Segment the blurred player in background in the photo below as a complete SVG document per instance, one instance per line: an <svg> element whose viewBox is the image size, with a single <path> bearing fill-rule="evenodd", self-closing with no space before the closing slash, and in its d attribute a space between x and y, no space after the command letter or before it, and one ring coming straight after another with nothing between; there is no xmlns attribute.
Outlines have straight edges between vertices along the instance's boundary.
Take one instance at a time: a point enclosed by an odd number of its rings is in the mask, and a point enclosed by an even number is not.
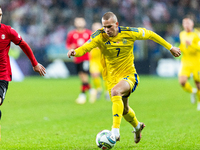
<svg viewBox="0 0 200 150"><path fill-rule="evenodd" d="M138 121L136 117L135 113L129 105L128 98L131 93L134 92L139 83L139 77L136 71L134 64L134 60L133 47L135 40L146 40L150 39L160 44L170 51L173 56L178 57L181 53L179 48L174 47L169 43L165 41L162 37L151 31L144 28L136 28L119 26L117 18L115 14L111 12L108 12L103 15L102 20L103 29L100 29L93 33L90 40L82 46L77 49L76 50L72 49L68 51L68 57L73 56L78 57L83 55L87 52L91 51L93 48L98 47L100 48L102 55L103 77L107 82L109 92L111 96L113 120L112 130L118 142L120 139L120 134L119 130L121 122L122 116L132 125L134 132L134 139L135 143L139 142L141 138L141 130L145 127L144 123Z"/></svg>
<svg viewBox="0 0 200 150"><path fill-rule="evenodd" d="M83 45L90 37L92 33L92 31L88 29L84 28L86 27L86 23L85 19L81 17L78 17L74 19L74 25L76 29L69 32L67 36L66 43L66 48L69 49L74 49L79 47ZM81 92L76 100L77 103L80 104L84 104L86 101L86 92L90 90L89 77L89 53L85 53L83 56L79 57L75 57L74 60L79 77L82 83L81 88Z"/></svg>
<svg viewBox="0 0 200 150"><path fill-rule="evenodd" d="M14 44L19 46L28 57L30 60L34 71L39 73L41 75L39 76L44 76L46 72L45 73L45 68L39 63L37 61L30 47L29 46L15 30L9 26L6 25L1 23L3 13L0 5L0 105L2 105L3 101L4 101L6 92L7 92L9 81L13 80L12 79L12 75L9 57L8 53L10 48L11 42L15 43ZM0 114L1 116L1 112Z"/></svg>
<svg viewBox="0 0 200 150"><path fill-rule="evenodd" d="M93 103L96 99L99 99L103 91L102 81L101 76L103 68L102 69L101 60L101 52L99 48L97 47L98 48L94 48L90 53L90 70L92 82L94 86L95 91L94 96L96 96L90 99ZM96 22L92 24L92 30L93 32L97 31L97 30L102 28L102 26L100 22ZM109 99L109 94L107 90L107 86L105 85L104 84L105 98L108 99Z"/></svg>
<svg viewBox="0 0 200 150"><path fill-rule="evenodd" d="M194 103L196 102L195 97L197 93L198 98L197 109L198 110L200 111L200 42L199 31L198 31L192 27L194 27L194 23L190 16L186 16L182 21L182 24L184 31L180 32L180 46L179 46L182 53L183 54L181 60L181 68L179 74L179 82L185 91L191 93L191 102ZM188 81L189 78L191 74L192 74L197 88L192 88L192 87Z"/></svg>

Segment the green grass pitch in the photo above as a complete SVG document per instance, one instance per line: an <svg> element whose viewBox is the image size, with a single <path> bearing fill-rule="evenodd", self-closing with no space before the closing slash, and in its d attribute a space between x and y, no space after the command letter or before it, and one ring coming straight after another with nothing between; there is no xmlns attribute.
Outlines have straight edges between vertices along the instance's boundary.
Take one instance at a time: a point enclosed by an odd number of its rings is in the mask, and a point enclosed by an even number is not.
<svg viewBox="0 0 200 150"><path fill-rule="evenodd" d="M112 121L111 102L104 100L103 95L101 99L93 104L87 103L83 105L77 105L75 102L80 90L80 82L78 77L70 77L66 79L45 79L41 77L28 77L22 82L10 82L8 91L4 103L0 108L2 112L1 127L1 136L0 149L3 150L75 150L98 150L95 141L96 134L103 129L111 130ZM132 127L123 118L120 131L121 135L121 141L117 143L113 149L120 150L196 150L200 149L200 113L196 109L196 105L190 103L190 95L182 90L178 82L178 78L161 78L153 76L140 76L140 83L138 88L130 97L130 105L136 113L138 120L145 123L146 126L142 133L142 138L139 144L134 144L134 137L132 133Z"/></svg>

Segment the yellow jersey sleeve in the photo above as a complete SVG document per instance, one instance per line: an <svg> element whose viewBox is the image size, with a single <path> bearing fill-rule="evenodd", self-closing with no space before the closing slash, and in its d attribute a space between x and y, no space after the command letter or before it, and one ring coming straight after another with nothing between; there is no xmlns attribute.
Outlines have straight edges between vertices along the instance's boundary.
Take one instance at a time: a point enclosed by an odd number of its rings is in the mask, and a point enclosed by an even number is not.
<svg viewBox="0 0 200 150"><path fill-rule="evenodd" d="M170 50L172 47L172 45L166 41L160 36L154 32L150 30L148 30L144 28L138 28L138 35L136 40L152 40L157 43L163 46L167 49Z"/></svg>
<svg viewBox="0 0 200 150"><path fill-rule="evenodd" d="M93 49L97 47L100 47L101 35L99 34L103 31L102 30L98 30L92 34L90 38L85 44L80 47L76 49L75 50L76 54L75 57L79 57L83 55L88 52L89 52Z"/></svg>

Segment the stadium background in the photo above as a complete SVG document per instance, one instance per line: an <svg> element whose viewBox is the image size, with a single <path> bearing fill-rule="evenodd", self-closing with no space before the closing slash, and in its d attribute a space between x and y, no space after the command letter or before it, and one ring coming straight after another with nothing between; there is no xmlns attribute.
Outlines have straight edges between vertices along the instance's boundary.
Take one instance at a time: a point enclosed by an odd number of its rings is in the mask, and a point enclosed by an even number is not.
<svg viewBox="0 0 200 150"><path fill-rule="evenodd" d="M111 113L112 101L106 101L103 95L101 99L92 104L88 102L83 105L78 105L74 102L79 93L80 81L77 76L72 76L62 79L44 79L40 77L32 71L32 67L30 62L23 52L16 46L12 44L11 54L16 60L25 75L30 76L25 78L23 82L10 82L5 101L1 107L2 115L0 122L1 128L1 133L0 150L97 150L95 139L97 133L103 129L111 129L112 120ZM2 22L15 28L31 46L37 59L46 67L57 58L61 58L65 63L73 74L77 74L69 66L73 67L72 60L66 58L65 39L67 34L73 27L73 19L77 16L84 16L87 20L87 26L89 29L94 21L100 21L103 14L107 11L112 11L116 13L119 19L121 25L128 26L145 27L154 31L162 36L173 44L178 43L178 32L182 30L181 23L182 17L189 13L193 14L196 27L199 27L200 17L199 8L199 0L163 0L161 1L151 0L46 0L0 0L0 4L4 13ZM167 50L151 41L137 41L135 48L136 64L137 70L140 76L140 84L134 94L131 94L129 103L136 113L138 119L146 124L145 129L142 134L142 139L139 144L134 144L132 130L131 126L123 119L120 129L121 137L121 141L116 144L114 150L200 150L200 140L199 128L200 112L196 110L196 105L190 104L190 95L182 90L177 77L165 78L155 76L158 63L162 58L168 59L176 61ZM166 66L167 72L171 69ZM170 65L174 66L174 62Z"/></svg>
<svg viewBox="0 0 200 150"><path fill-rule="evenodd" d="M199 7L200 1L196 0L107 0L109 1L101 0L5 0L0 0L0 4L4 13L2 23L12 26L15 30L19 32L32 49L38 61L46 67L54 60L59 58L63 60L68 68L71 74L77 74L73 67L72 59L68 59L66 55L67 53L65 45L66 36L69 31L74 28L73 23L74 18L78 16L85 17L87 24L87 28L91 29L92 22L100 21L103 14L108 11L113 11L117 16L121 26L143 27L152 30L160 35L172 44L177 45L179 41L178 33L182 30L181 23L183 17L188 14L193 15L195 21L195 25L198 26L200 19L200 12ZM158 65L158 61L162 58L169 58L173 59L170 53L161 46L151 41L137 41L135 44L134 54L135 52L135 62L137 70L139 74L157 74L156 69ZM21 50L17 50L17 46L12 46L15 44L12 44L11 56L12 56L16 59L17 63L25 75L35 75L30 64L28 59Z"/></svg>

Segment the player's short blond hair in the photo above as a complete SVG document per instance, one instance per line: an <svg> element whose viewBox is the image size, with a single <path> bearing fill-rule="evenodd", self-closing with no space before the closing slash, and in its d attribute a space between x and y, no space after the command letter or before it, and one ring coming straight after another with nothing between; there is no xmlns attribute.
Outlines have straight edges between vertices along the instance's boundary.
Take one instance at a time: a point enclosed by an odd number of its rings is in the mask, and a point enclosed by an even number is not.
<svg viewBox="0 0 200 150"><path fill-rule="evenodd" d="M114 21L117 22L118 22L118 20L116 16L113 12L108 12L104 14L102 18L104 20L110 20L108 19L113 18Z"/></svg>
<svg viewBox="0 0 200 150"><path fill-rule="evenodd" d="M183 19L190 19L193 23L195 21L195 17L193 15L189 14L188 14L186 15L185 15Z"/></svg>

